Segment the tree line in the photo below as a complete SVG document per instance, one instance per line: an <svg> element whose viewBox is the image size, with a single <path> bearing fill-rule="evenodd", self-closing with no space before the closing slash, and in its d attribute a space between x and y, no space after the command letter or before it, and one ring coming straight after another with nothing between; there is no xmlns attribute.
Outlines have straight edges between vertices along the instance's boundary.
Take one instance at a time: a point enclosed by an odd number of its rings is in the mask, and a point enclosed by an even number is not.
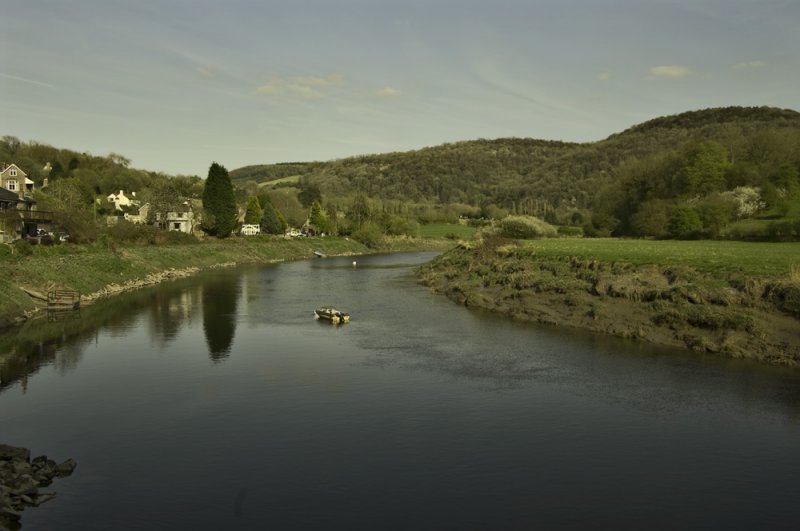
<svg viewBox="0 0 800 531"><path fill-rule="evenodd" d="M585 234L666 238L726 237L787 239L800 238L800 112L764 107L729 107L690 112L651 120L597 142L575 143L518 138L457 142L414 151L361 156L326 162L298 162L243 167L230 172L215 162L204 180L197 176L174 176L134 169L123 155L94 156L9 137L0 138L0 160L18 163L40 187L46 177L50 185L37 197L41 208L63 213L65 224L90 226L93 217L114 213L114 205L96 204L95 199L120 190L137 191L137 198L154 206L153 212L168 212L178 200L203 200L206 210L205 232L218 236L233 233L237 223L229 220L233 212L244 212L245 222L261 225L263 232L277 234L289 227L311 226L315 232L351 235L414 234L419 224L470 218L498 219L510 215L533 215L558 226L572 226ZM216 189L224 172L227 182Z"/></svg>
<svg viewBox="0 0 800 531"><path fill-rule="evenodd" d="M651 120L599 141L581 144L517 138L460 142L408 152L361 156L326 162L294 163L282 169L279 165L265 165L234 170L238 182L268 183L279 175L286 187L286 171L295 172L297 186L316 186L329 198L351 198L360 193L380 201L403 201L422 210L457 208L462 216L495 218L510 214L533 215L555 224L581 227L587 235L670 237L721 237L727 228L755 216L775 221L800 219L796 179L800 166L800 112L764 107L729 107L690 112Z"/></svg>

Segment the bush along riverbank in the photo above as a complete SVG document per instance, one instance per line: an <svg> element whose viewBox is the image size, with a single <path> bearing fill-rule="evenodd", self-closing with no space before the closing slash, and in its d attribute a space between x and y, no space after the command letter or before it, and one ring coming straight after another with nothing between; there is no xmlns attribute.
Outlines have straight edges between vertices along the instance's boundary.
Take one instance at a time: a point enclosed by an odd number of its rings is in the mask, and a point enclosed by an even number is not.
<svg viewBox="0 0 800 531"><path fill-rule="evenodd" d="M84 245L35 246L29 254L11 253L8 246L0 247L0 328L18 324L38 313L46 307L46 293L55 290L72 290L81 293L81 304L87 304L104 297L173 279L188 276L211 268L248 263L268 263L290 260L313 258L315 250L326 256L362 255L367 253L433 250L443 250L454 242L405 238L387 239L379 246L370 248L352 239L340 238L301 238L289 240L280 238L253 237L222 240L214 239L192 244L148 246Z"/></svg>
<svg viewBox="0 0 800 531"><path fill-rule="evenodd" d="M707 273L686 262L670 262L661 257L649 264L597 260L554 251L560 244L549 243L546 249L537 249L535 244L506 241L495 238L459 246L417 269L422 283L462 304L505 314L518 319L548 324L581 328L627 338L791 366L800 366L800 269L781 276L762 276L735 271ZM580 241L574 240L565 248L573 251Z"/></svg>

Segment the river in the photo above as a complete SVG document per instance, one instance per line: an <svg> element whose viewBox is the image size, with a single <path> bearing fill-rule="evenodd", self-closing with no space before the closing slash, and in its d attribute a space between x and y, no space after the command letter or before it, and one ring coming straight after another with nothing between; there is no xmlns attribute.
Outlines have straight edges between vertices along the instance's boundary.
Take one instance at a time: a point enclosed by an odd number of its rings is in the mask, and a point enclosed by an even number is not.
<svg viewBox="0 0 800 531"><path fill-rule="evenodd" d="M23 514L25 530L298 529L800 529L800 371L688 353L570 330L520 323L462 307L416 283L413 267L433 257L430 253L408 253L347 258L333 258L216 271L103 301L63 321L42 321L0 335L0 442L24 446L60 461L72 456L79 464L74 474L42 490L58 492L56 499ZM330 303L352 313L351 323L337 326L313 320L313 308Z"/></svg>

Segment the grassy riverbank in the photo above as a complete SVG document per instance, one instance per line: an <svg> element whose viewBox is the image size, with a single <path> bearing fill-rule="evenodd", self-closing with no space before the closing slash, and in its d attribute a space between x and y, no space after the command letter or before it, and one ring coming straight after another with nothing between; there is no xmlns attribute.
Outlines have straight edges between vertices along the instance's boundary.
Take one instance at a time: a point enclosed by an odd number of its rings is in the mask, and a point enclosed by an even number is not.
<svg viewBox="0 0 800 531"><path fill-rule="evenodd" d="M376 252L415 250L442 250L454 244L449 242L425 239L400 239L386 240L379 249L371 249L352 239L336 238L295 239L289 240L264 237L223 239L211 239L193 244L166 246L134 246L78 245L34 246L30 254L12 253L8 246L0 246L0 326L7 326L37 311L42 305L25 292L23 288L42 294L54 289L76 290L84 295L97 293L112 285L119 286L142 280L165 271L193 269L201 270L226 265L312 258L314 249L328 255L352 255Z"/></svg>
<svg viewBox="0 0 800 531"><path fill-rule="evenodd" d="M777 244L705 241L699 242L623 240L553 239L522 242L488 240L454 249L419 269L420 278L429 286L466 305L484 308L521 319L551 324L584 328L617 336L793 366L800 366L800 243Z"/></svg>

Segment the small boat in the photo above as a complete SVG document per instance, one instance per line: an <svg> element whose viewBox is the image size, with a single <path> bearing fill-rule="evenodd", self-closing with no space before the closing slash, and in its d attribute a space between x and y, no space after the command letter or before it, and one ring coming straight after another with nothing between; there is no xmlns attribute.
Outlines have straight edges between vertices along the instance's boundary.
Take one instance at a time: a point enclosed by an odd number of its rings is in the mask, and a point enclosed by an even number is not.
<svg viewBox="0 0 800 531"><path fill-rule="evenodd" d="M336 309L332 307L323 307L315 310L315 314L316 318L328 320L334 324L345 323L349 322L350 318L349 313L343 312Z"/></svg>
<svg viewBox="0 0 800 531"><path fill-rule="evenodd" d="M326 255L319 250L314 250L313 253L316 257L320 258L324 258L325 256Z"/></svg>

